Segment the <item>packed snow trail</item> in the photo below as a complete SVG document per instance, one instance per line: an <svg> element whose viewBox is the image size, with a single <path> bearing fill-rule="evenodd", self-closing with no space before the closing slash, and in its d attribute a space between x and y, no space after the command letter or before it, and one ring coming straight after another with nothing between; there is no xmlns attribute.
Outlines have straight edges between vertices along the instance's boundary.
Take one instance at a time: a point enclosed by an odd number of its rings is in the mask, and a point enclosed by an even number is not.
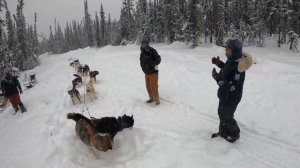
<svg viewBox="0 0 300 168"><path fill-rule="evenodd" d="M300 165L299 121L300 117L298 107L300 84L300 59L296 54L261 48L244 48L248 52L260 60L247 72L244 89L244 94L236 113L236 118L241 129L241 138L236 143L231 144L220 138L210 139L211 133L217 131L219 120L217 114L217 86L211 75L212 68L211 57L219 55L225 61L224 49L216 46L191 49L180 43L175 43L171 45L154 45L162 59L159 69L159 90L162 102L159 106L144 103L147 99L144 77L139 64L139 47L135 45L114 47L110 46L99 49L87 48L74 51L59 55L41 55L42 65L34 69L39 83L31 89L24 89L22 99L28 110L27 113L12 116L13 109L9 107L0 115L0 148L5 152L0 157L0 167L63 167L104 167L145 168L159 167L164 168L187 167L191 168L195 167L216 168L222 167L239 168L281 168L285 167L296 168ZM134 115L135 122L133 128L124 130L116 135L113 150L106 152L97 152L101 159L96 159L92 153L75 135L75 122L66 119L66 112L81 112L88 117L88 113L83 104L73 105L66 91L71 87L74 70L68 63L69 56L79 58L80 62L89 65L91 70L96 70L100 72L95 85L98 99L91 102L88 97L86 106L93 117L118 116L125 114ZM279 58L285 59L282 63ZM80 88L81 94L84 88Z"/></svg>

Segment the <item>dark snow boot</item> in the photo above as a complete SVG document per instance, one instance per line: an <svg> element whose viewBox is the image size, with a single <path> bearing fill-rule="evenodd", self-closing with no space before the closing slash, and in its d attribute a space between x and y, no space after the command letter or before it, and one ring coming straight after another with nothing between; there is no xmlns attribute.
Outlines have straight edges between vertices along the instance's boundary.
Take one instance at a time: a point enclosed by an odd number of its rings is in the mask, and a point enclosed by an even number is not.
<svg viewBox="0 0 300 168"><path fill-rule="evenodd" d="M238 140L240 136L238 135L235 137L228 136L224 137L225 140L231 143L233 143L237 140Z"/></svg>
<svg viewBox="0 0 300 168"><path fill-rule="evenodd" d="M14 110L15 112L12 114L14 115L19 111L19 107L15 107Z"/></svg>
<svg viewBox="0 0 300 168"><path fill-rule="evenodd" d="M150 99L145 102L147 103L152 103L154 101L151 97Z"/></svg>
<svg viewBox="0 0 300 168"><path fill-rule="evenodd" d="M27 111L24 105L20 105L19 107L20 107L22 113L26 112Z"/></svg>

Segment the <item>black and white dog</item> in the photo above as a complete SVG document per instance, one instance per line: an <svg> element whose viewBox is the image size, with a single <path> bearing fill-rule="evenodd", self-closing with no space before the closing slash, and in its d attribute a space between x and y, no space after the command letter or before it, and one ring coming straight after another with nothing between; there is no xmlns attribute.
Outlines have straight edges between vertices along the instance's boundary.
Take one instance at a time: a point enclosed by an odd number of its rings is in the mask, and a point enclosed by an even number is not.
<svg viewBox="0 0 300 168"><path fill-rule="evenodd" d="M78 85L83 83L82 77L76 74L73 74L76 78L73 80L72 81L73 88L77 86Z"/></svg>
<svg viewBox="0 0 300 168"><path fill-rule="evenodd" d="M90 69L88 65L86 63L84 66L80 65L77 69L77 73L82 76L86 76L89 75Z"/></svg>
<svg viewBox="0 0 300 168"><path fill-rule="evenodd" d="M126 128L130 128L133 127L134 123L134 119L132 114L132 116L128 116L124 114L123 116L119 116L118 118L114 117L104 117L99 119L95 118L89 119L82 115L78 113L68 113L67 116L68 119L72 119L75 121L77 121L83 119L93 127L94 127L97 132L102 133L109 134L111 138L112 142L114 137L118 132L119 132Z"/></svg>

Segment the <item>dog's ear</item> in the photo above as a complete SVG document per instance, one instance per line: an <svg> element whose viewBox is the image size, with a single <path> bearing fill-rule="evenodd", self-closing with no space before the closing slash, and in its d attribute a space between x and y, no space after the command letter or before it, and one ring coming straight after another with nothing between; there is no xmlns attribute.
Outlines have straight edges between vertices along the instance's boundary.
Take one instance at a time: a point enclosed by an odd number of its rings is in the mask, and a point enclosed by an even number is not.
<svg viewBox="0 0 300 168"><path fill-rule="evenodd" d="M133 115L130 117L133 118Z"/></svg>

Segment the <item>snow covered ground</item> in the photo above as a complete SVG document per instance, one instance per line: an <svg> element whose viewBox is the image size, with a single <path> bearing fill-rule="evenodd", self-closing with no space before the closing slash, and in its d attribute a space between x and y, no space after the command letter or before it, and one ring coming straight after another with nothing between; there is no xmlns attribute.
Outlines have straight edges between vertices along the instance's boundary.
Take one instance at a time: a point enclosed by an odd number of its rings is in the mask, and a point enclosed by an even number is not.
<svg viewBox="0 0 300 168"><path fill-rule="evenodd" d="M160 65L159 88L162 104L158 106L146 104L147 95L144 82L144 77L139 64L139 47L135 45L114 47L110 46L99 49L87 48L58 55L45 55L41 56L42 65L32 70L37 73L38 84L30 89L24 89L22 99L28 110L28 113L12 115L14 109L10 107L0 114L0 167L7 168L75 168L79 167L152 168L278 168L299 168L300 162L300 112L299 108L300 92L300 54L276 49L249 47L243 49L254 56L258 62L247 72L242 101L239 105L235 116L241 129L241 138L236 143L231 144L220 138L211 139L210 134L218 130L217 100L217 85L211 76L212 65L211 56L220 56L225 61L224 49L216 46L208 46L191 49L180 43L175 43L171 45L154 45L163 59ZM86 107L93 117L116 116L125 114L134 115L135 123L133 129L127 129L117 134L113 150L106 152L96 152L101 159L96 159L89 149L79 140L75 139L75 122L66 119L66 113L71 112L81 113L84 108L83 104L73 105L67 93L71 85L74 69L68 65L68 57L78 57L80 62L89 65L92 70L100 71L96 85L98 99L92 102L87 99ZM88 116L87 110L83 110L84 115Z"/></svg>

